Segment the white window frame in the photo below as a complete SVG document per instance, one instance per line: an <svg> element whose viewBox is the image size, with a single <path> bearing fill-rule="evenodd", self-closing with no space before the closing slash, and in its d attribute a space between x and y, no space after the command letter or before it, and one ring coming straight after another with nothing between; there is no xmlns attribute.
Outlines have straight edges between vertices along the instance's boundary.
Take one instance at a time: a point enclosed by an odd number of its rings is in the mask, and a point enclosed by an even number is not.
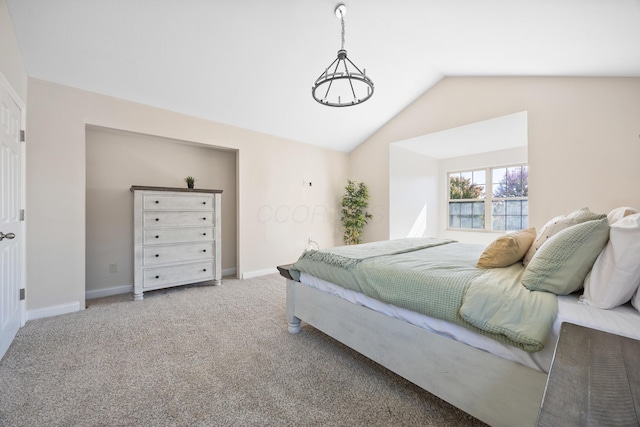
<svg viewBox="0 0 640 427"><path fill-rule="evenodd" d="M493 202L499 200L509 201L516 200L526 200L528 203L528 197L519 197L497 198L493 198L493 170L496 169L528 166L528 163L513 163L505 165L495 165L484 167L475 167L450 171L446 171L446 196L446 207L447 211L446 222L446 227L447 231L454 231L494 233L503 233L516 230L504 229L506 230L493 230ZM463 173L475 172L478 171L485 171L485 194L483 198L475 199L450 199L450 183L451 175ZM484 228L452 228L450 224L450 202L478 202L480 201L484 202ZM528 206L527 212L531 211Z"/></svg>

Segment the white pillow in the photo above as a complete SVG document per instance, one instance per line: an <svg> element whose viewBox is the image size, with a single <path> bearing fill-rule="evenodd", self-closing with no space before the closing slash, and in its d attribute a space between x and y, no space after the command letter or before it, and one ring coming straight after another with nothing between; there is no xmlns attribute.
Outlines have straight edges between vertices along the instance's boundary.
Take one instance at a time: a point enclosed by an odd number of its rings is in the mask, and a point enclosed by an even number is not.
<svg viewBox="0 0 640 427"><path fill-rule="evenodd" d="M542 228L523 259L523 265L526 267L537 251L548 239L562 230L577 224L578 222L575 218L571 218L564 216L557 216L546 223Z"/></svg>
<svg viewBox="0 0 640 427"><path fill-rule="evenodd" d="M585 293L580 299L587 304L606 309L610 309L626 303L630 300L640 285L640 212L618 219L610 228L610 236L609 241L596 260L591 271L584 280Z"/></svg>
<svg viewBox="0 0 640 427"><path fill-rule="evenodd" d="M632 305L640 312L640 289L638 290L637 290L634 296L631 301Z"/></svg>
<svg viewBox="0 0 640 427"><path fill-rule="evenodd" d="M607 216L610 225L611 225L626 216L634 214L639 212L635 208L629 207L620 207L612 210Z"/></svg>

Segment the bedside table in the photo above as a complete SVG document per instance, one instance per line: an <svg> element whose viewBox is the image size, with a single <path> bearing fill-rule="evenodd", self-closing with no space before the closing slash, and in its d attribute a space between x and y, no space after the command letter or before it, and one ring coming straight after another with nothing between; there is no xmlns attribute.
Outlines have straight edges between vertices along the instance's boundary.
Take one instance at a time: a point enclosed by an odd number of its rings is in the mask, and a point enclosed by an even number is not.
<svg viewBox="0 0 640 427"><path fill-rule="evenodd" d="M542 403L536 426L640 426L640 341L569 323L563 323L548 378Z"/></svg>

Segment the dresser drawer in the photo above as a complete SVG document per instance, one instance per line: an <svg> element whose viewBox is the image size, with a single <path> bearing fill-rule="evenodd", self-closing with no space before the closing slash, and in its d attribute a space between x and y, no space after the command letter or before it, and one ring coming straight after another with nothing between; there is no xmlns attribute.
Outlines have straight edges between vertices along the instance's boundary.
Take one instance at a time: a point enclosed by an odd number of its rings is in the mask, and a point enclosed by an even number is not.
<svg viewBox="0 0 640 427"><path fill-rule="evenodd" d="M177 212L173 213L169 212L143 212L143 228L170 227L189 226L206 225L213 224L213 212Z"/></svg>
<svg viewBox="0 0 640 427"><path fill-rule="evenodd" d="M172 263L210 259L214 256L214 245L212 241L211 243L180 244L176 245L158 246L143 247L143 265L150 266Z"/></svg>
<svg viewBox="0 0 640 427"><path fill-rule="evenodd" d="M152 268L145 268L143 276L143 287L148 289L151 288L165 287L168 285L177 285L189 283L193 283L210 280L214 279L214 270L213 261L205 262L185 264L177 266L172 266Z"/></svg>
<svg viewBox="0 0 640 427"><path fill-rule="evenodd" d="M196 227L192 228L178 228L156 229L145 229L143 232L143 246L151 245L172 243L195 242L201 242L212 241L214 237L214 229L211 227Z"/></svg>
<svg viewBox="0 0 640 427"><path fill-rule="evenodd" d="M188 194L183 195L179 194L145 194L143 197L143 210L209 210L213 209L213 196L205 194L192 195Z"/></svg>

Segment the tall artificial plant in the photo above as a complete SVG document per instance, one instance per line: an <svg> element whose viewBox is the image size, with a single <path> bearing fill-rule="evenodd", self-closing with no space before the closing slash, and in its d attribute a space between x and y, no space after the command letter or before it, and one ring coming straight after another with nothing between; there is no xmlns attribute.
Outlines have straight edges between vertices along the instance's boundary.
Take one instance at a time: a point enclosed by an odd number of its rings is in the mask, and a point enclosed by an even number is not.
<svg viewBox="0 0 640 427"><path fill-rule="evenodd" d="M342 198L341 202L342 214L341 220L344 228L343 242L348 245L363 243L361 238L364 227L373 216L365 210L368 206L369 196L367 187L364 183L348 180L348 184L345 188L345 193Z"/></svg>

